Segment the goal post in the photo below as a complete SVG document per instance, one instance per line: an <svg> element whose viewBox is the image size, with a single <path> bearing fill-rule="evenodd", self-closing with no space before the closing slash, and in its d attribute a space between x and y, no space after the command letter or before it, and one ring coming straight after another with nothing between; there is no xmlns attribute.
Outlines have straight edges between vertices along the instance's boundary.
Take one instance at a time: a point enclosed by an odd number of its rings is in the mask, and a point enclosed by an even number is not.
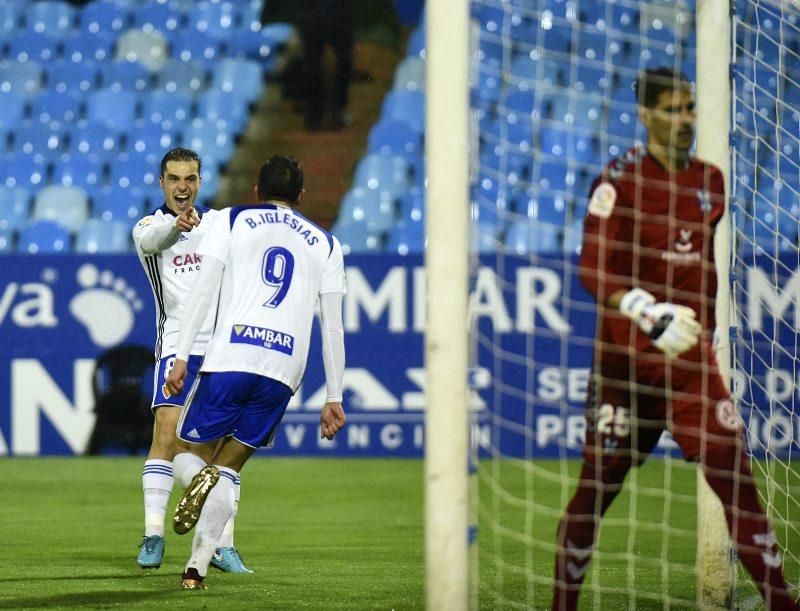
<svg viewBox="0 0 800 611"><path fill-rule="evenodd" d="M697 131L696 142L698 157L721 168L727 186L730 173L729 139L731 98L730 93L730 6L728 0L698 0L696 14L697 49L696 58L696 103ZM697 547L698 601L704 607L730 607L733 582L732 576L731 547L722 505L708 484L701 470L697 470L697 519L698 543ZM718 225L715 236L715 256L718 286L715 312L717 328L716 354L721 374L729 388L730 364L729 334L731 305L730 300L729 263L731 252L729 197L727 197L726 211Z"/></svg>
<svg viewBox="0 0 800 611"><path fill-rule="evenodd" d="M467 383L468 207L468 67L469 3L465 0L437 0L426 3L426 171L427 179L426 234L427 314L425 348L427 395L425 455L426 573L427 609L439 611L461 611L469 607L468 512L469 507Z"/></svg>

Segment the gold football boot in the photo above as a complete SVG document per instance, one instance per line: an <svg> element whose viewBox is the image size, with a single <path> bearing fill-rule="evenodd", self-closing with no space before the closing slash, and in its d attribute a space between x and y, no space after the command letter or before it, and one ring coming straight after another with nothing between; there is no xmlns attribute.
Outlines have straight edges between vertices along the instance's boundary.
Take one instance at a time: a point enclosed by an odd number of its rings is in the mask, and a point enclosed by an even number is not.
<svg viewBox="0 0 800 611"><path fill-rule="evenodd" d="M219 479L219 470L213 464L205 467L194 477L176 506L173 524L174 531L178 534L184 534L190 531L196 524L199 519L202 508L208 495Z"/></svg>

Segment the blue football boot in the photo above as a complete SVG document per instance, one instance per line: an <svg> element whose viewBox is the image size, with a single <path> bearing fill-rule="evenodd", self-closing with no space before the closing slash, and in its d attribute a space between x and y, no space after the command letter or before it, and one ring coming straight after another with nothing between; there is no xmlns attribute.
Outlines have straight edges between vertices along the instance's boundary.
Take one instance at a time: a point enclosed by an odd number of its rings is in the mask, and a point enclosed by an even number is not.
<svg viewBox="0 0 800 611"><path fill-rule="evenodd" d="M162 562L165 548L165 542L163 537L155 535L144 537L140 545L140 550L137 561L140 567L144 569L151 568L159 568Z"/></svg>
<svg viewBox="0 0 800 611"><path fill-rule="evenodd" d="M233 573L253 573L253 571L245 566L241 557L235 547L223 547L217 549L211 559L211 566L212 566L224 572Z"/></svg>

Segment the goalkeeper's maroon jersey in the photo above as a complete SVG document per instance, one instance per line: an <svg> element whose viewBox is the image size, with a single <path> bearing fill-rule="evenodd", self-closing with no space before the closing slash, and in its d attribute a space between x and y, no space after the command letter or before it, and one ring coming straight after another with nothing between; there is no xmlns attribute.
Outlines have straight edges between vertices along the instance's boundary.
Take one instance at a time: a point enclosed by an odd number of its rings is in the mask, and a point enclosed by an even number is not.
<svg viewBox="0 0 800 611"><path fill-rule="evenodd" d="M724 180L719 168L692 158L687 168L676 171L667 170L642 148L633 148L607 166L593 184L584 227L583 247L580 259L580 274L583 285L596 297L598 304L598 319L597 339L602 342L604 356L629 355L631 350L661 355L639 328L614 310L602 306L616 290L640 287L655 296L656 300L685 305L693 309L704 330L712 330L715 324L714 307L717 286L713 244L714 230L724 211ZM692 350L682 358L700 359L699 350Z"/></svg>

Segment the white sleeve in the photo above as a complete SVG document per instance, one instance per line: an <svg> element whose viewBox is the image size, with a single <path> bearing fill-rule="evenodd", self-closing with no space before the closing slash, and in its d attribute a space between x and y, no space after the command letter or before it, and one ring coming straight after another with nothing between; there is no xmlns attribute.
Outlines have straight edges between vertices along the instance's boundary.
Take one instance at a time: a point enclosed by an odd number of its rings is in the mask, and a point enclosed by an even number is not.
<svg viewBox="0 0 800 611"><path fill-rule="evenodd" d="M203 259L201 269L196 281L188 295L181 321L180 330L176 354L176 358L187 361L197 335L214 297L218 294L222 276L225 267L225 263L207 254Z"/></svg>
<svg viewBox="0 0 800 611"><path fill-rule="evenodd" d="M343 295L340 291L320 294L320 307L323 363L325 372L327 392L327 401L342 402L342 391L345 362L344 336L342 316L342 307Z"/></svg>
<svg viewBox="0 0 800 611"><path fill-rule="evenodd" d="M158 225L153 225L153 216L143 218L134 228L133 233L134 242L139 250L145 254L154 254L168 249L178 241L181 231L175 226L174 222Z"/></svg>

